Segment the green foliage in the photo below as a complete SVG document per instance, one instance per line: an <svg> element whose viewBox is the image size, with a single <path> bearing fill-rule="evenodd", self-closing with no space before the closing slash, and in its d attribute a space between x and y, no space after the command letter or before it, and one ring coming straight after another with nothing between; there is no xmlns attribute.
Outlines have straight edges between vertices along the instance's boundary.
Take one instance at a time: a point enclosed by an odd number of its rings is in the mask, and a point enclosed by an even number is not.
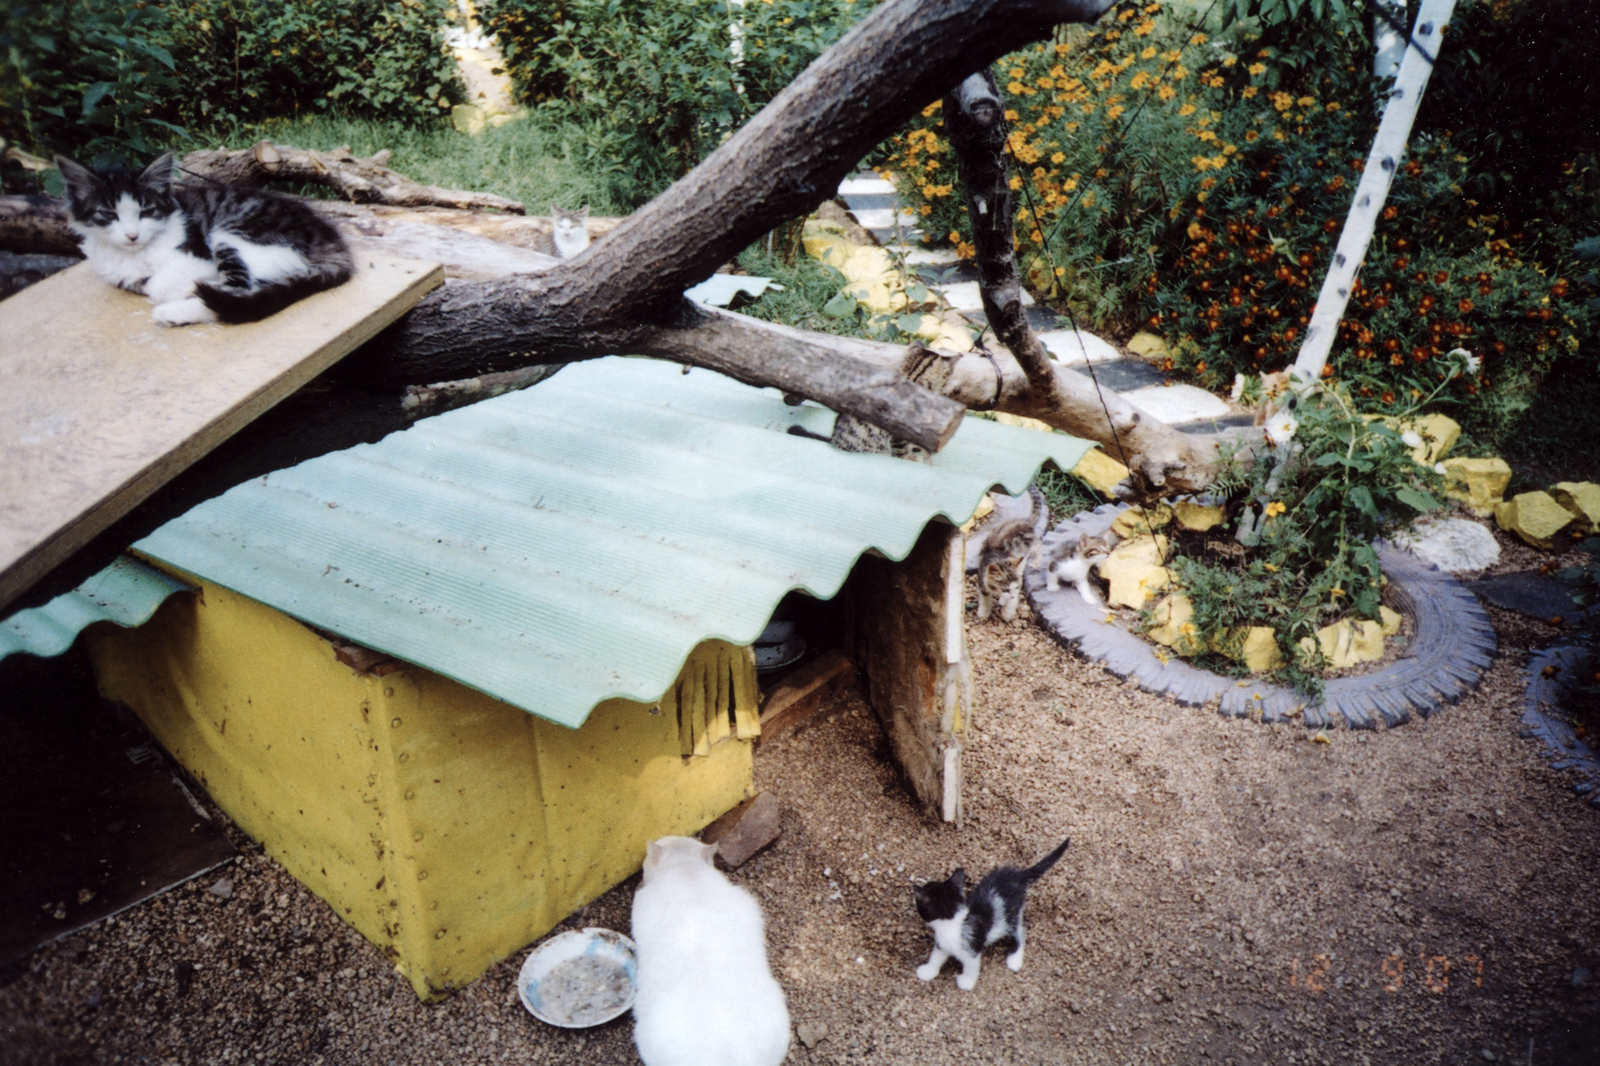
<svg viewBox="0 0 1600 1066"><path fill-rule="evenodd" d="M1193 602L1196 639L1204 647L1225 647L1248 626L1272 627L1287 662L1294 664L1302 686L1318 666L1298 649L1299 642L1338 617L1378 620L1383 583L1373 542L1438 506L1439 475L1413 460L1411 443L1389 422L1360 415L1343 388L1322 388L1308 392L1293 411L1276 414L1268 423L1273 443L1266 456L1248 464L1228 458L1228 467L1212 488L1225 495L1229 529L1244 530L1243 541L1207 542L1195 553L1180 554L1170 563L1178 586Z"/></svg>
<svg viewBox="0 0 1600 1066"><path fill-rule="evenodd" d="M158 5L137 0L70 0L54 3L14 0L5 7L0 30L0 137L43 151L65 151L95 163L142 160L200 128L225 131L235 123L326 111L412 121L435 118L460 97L452 58L439 33L450 4L445 0L193 0Z"/></svg>
<svg viewBox="0 0 1600 1066"><path fill-rule="evenodd" d="M436 118L462 97L451 54L439 32L455 7L447 0L192 0L168 6L172 21L170 48L185 72L182 92L168 104L186 124L211 126L331 111L366 117L419 121Z"/></svg>
<svg viewBox="0 0 1600 1066"><path fill-rule="evenodd" d="M67 0L63 2L10 1L0 13L0 136L11 142L48 149L71 151L94 163L120 162L151 155L182 130L159 116L164 102L182 90L177 62L168 49L170 22L165 8L119 0Z"/></svg>
<svg viewBox="0 0 1600 1066"><path fill-rule="evenodd" d="M1313 34L1303 24L1313 7L1264 30L1253 16L1215 34L1192 32L1152 5L1122 7L1113 18L1004 59L996 70L1007 97L1019 254L1030 288L1087 324L1119 336L1150 327L1166 336L1176 364L1210 388L1225 386L1236 374L1281 368L1296 356L1376 128L1376 83L1356 19L1341 36L1337 11ZM1562 181L1566 199L1505 212L1470 196L1482 166L1462 148L1473 138L1439 130L1413 137L1412 153L1397 177L1330 358L1331 373L1366 403L1394 412L1443 381L1443 354L1463 346L1486 360L1483 378L1456 378L1436 397L1469 432L1490 443L1505 438L1556 356L1575 351L1600 319L1594 288L1576 263L1574 222L1594 200L1592 164L1574 165ZM926 228L970 255L969 231L936 107L894 145L892 164L904 199L919 206Z"/></svg>
<svg viewBox="0 0 1600 1066"><path fill-rule="evenodd" d="M674 175L685 173L765 104L872 6L873 0L751 0L745 3L707 3L702 0L496 0L483 11L489 28L498 34L513 78L527 102L555 101L575 119L606 121L637 145L634 151L661 160ZM730 25L736 19L742 26L737 60Z"/></svg>

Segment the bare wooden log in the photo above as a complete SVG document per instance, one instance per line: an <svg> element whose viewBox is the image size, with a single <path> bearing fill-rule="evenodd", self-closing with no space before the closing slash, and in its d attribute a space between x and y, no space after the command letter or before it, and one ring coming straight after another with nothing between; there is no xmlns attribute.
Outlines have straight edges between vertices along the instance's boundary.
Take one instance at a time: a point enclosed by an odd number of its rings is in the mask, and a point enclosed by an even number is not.
<svg viewBox="0 0 1600 1066"><path fill-rule="evenodd" d="M1014 203L1011 192L1002 97L990 72L985 69L966 78L943 101L943 112L966 198L980 278L980 293L988 323L1019 365L1026 384L1021 394L1000 395L1000 406L1009 412L1031 416L1098 443L1129 467L1133 478L1122 490L1129 499L1192 492L1210 481L1213 474L1210 448L1197 448L1194 438L1183 435L1126 400L1054 362L1032 328L1025 313L1014 239Z"/></svg>
<svg viewBox="0 0 1600 1066"><path fill-rule="evenodd" d="M192 176L217 181L227 185L260 186L271 180L308 182L326 186L352 202L389 204L399 206L440 206L525 213L522 203L492 194L448 189L420 184L387 168L391 153L385 149L365 159L355 156L347 145L326 153L261 141L246 150L221 149L193 151L182 158L181 169Z"/></svg>
<svg viewBox="0 0 1600 1066"><path fill-rule="evenodd" d="M80 256L78 242L67 226L67 214L64 200L44 195L0 195L0 249L21 253L73 256Z"/></svg>

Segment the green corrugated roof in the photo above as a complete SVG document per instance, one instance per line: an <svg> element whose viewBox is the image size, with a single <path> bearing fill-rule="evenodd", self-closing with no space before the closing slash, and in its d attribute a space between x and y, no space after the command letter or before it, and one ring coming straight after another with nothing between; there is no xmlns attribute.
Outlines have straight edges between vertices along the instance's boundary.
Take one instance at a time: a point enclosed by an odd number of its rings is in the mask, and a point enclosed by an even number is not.
<svg viewBox="0 0 1600 1066"><path fill-rule="evenodd" d="M834 414L814 405L786 406L777 392L745 386L713 373L650 360L614 357L573 365L534 387L429 419L379 442L318 458L241 485L161 528L135 547L157 561L194 573L355 642L423 666L558 723L575 727L605 698L656 701L672 681L690 650L706 638L753 643L783 595L794 589L831 598L864 550L903 559L930 518L964 522L991 486L1020 493L1047 458L1070 470L1090 445L1077 439L969 419L930 464L844 452L787 430L829 434Z"/></svg>

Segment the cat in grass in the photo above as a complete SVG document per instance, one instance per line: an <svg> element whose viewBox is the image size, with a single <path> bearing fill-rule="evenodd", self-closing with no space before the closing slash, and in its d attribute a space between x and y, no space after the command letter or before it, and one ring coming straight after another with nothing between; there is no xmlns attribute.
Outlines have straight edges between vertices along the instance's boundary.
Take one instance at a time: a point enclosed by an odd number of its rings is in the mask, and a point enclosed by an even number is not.
<svg viewBox="0 0 1600 1066"><path fill-rule="evenodd" d="M918 886L913 890L918 913L934 936L934 948L927 962L917 968L916 976L925 983L937 977L946 960L953 957L963 965L956 982L960 989L970 991L976 986L983 951L997 941L1010 938L1016 946L1006 957L1006 964L1014 973L1022 969L1026 937L1022 913L1028 889L1055 865L1070 845L1070 838L1026 871L1004 866L987 875L967 894L964 870L957 868L948 879Z"/></svg>
<svg viewBox="0 0 1600 1066"><path fill-rule="evenodd" d="M301 200L265 190L238 188L209 181L173 183L173 153L166 153L140 172L122 168L92 170L60 155L55 160L66 186L69 223L92 267L108 282L152 299L154 322L167 326L212 322L236 323L258 321L309 295L344 283L354 271L352 257L340 234Z"/></svg>
<svg viewBox="0 0 1600 1066"><path fill-rule="evenodd" d="M648 843L642 883L634 894L631 929L637 952L637 992L633 1008L636 1046L644 1066L777 1066L786 1058L790 1044L790 1020L783 992L768 967L763 914L751 893L729 882L713 865L716 847L685 837L667 837Z"/></svg>
<svg viewBox="0 0 1600 1066"><path fill-rule="evenodd" d="M1024 570L1047 526L1049 515L1048 506L1040 489L1034 484L1027 489L1031 508L1026 514L1003 520L993 520L980 531L982 542L978 557L979 620L986 620L998 606L1002 620L1009 622L1015 620L1022 594Z"/></svg>
<svg viewBox="0 0 1600 1066"><path fill-rule="evenodd" d="M557 255L562 259L572 259L589 247L591 241L586 224L588 209L587 205L577 211L566 210L551 204L552 236Z"/></svg>

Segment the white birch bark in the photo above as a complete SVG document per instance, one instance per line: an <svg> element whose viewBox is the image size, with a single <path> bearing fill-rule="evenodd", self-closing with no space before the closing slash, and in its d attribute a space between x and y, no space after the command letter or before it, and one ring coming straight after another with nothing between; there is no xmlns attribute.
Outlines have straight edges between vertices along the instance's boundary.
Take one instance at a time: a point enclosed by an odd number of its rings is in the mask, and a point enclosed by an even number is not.
<svg viewBox="0 0 1600 1066"><path fill-rule="evenodd" d="M1407 141L1442 38L1442 28L1453 12L1456 0L1423 0L1412 35L1414 45L1407 48L1348 216L1294 367L1294 376L1303 381L1316 381L1322 374L1359 269L1363 261Z"/></svg>

